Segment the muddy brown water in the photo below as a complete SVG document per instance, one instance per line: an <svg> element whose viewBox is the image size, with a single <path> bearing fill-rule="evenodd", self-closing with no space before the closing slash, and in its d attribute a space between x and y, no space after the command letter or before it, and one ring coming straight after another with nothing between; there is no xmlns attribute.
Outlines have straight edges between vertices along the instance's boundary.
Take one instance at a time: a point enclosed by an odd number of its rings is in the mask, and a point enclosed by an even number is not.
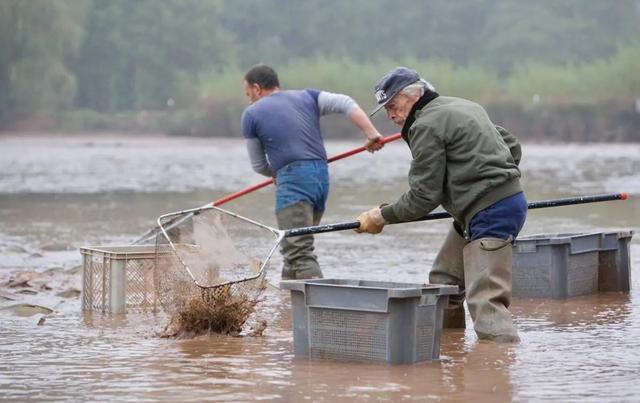
<svg viewBox="0 0 640 403"><path fill-rule="evenodd" d="M114 135L98 137L79 136L54 138L7 136L0 138L0 398L9 400L138 401L144 400L227 401L271 400L294 401L466 401L636 401L640 388L640 239L636 235L631 241L632 289L631 293L605 293L562 300L514 299L513 310L522 341L519 345L499 345L478 341L471 330L443 332L440 362L398 366L299 359L293 356L290 304L288 293L270 286L258 311L269 323L263 337L233 337L203 336L186 340L162 339L155 335L165 323L165 315L135 314L107 316L80 313L80 276L74 269L80 262L79 246L127 244L147 229L161 213L198 206L263 179L251 172L241 140L170 139L158 137L135 139ZM613 145L525 145L522 167L527 195L532 200L617 191L629 191L631 200L531 211L522 234L640 229L640 144ZM448 227L447 221L389 226L379 236L359 235L350 231L317 235L317 249L326 277L423 282ZM332 190L324 223L354 220L359 212L381 202L393 201L406 187L408 149L398 141L374 156L363 154L331 165ZM273 190L266 189L225 205L231 210L273 226ZM330 155L358 146L358 142L329 142ZM270 283L278 285L278 272L269 272Z"/></svg>

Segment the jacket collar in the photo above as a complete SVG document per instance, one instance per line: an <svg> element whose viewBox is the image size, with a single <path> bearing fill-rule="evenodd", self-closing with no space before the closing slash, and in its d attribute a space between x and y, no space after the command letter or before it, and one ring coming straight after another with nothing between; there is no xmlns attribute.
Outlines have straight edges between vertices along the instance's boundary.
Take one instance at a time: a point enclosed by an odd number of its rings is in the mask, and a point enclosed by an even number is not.
<svg viewBox="0 0 640 403"><path fill-rule="evenodd" d="M401 133L403 139L408 143L408 133L410 128L415 121L415 116L416 112L424 107L430 102L438 97L440 95L434 91L426 90L424 95L418 99L411 109L407 118L402 128Z"/></svg>

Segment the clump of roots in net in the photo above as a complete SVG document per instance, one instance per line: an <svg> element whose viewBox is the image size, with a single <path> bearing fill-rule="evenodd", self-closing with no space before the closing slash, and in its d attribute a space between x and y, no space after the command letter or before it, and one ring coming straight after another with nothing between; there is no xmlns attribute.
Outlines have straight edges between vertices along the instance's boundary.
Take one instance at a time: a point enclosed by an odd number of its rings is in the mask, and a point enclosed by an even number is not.
<svg viewBox="0 0 640 403"><path fill-rule="evenodd" d="M265 275L265 265L274 249L274 233L256 224L214 208L201 210L189 217L177 216L177 225L169 229L170 224L161 223L166 231L166 240L162 237L156 238L157 252L164 250L168 251L157 259L157 287L163 308L172 315L162 337L191 337L207 333L227 335L238 335L249 318L255 311L259 296L266 286ZM264 330L265 323L250 330L249 335L256 335ZM166 241L171 241L170 245L164 246ZM167 223L175 221L172 217Z"/></svg>
<svg viewBox="0 0 640 403"><path fill-rule="evenodd" d="M191 296L171 317L163 336L168 337L191 337L208 333L213 333L225 335L238 335L242 330L243 326L247 320L255 311L255 307L259 300L251 298L243 294L235 295L220 293L205 301L201 296Z"/></svg>

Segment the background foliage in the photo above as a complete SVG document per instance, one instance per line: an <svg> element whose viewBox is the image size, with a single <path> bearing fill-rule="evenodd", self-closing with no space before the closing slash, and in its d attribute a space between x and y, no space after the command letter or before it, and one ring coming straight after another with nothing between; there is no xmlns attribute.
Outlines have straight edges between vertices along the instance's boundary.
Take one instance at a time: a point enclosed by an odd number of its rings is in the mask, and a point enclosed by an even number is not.
<svg viewBox="0 0 640 403"><path fill-rule="evenodd" d="M635 104L640 95L640 1L525 0L401 0L302 0L1 0L0 5L0 127L16 128L20 122L48 116L49 127L65 130L109 129L161 130L176 134L221 135L236 131L239 115L246 104L241 91L242 74L251 65L261 61L276 67L285 88L314 87L351 94L366 108L373 106L370 89L382 73L399 64L415 68L443 94L463 96L485 104L502 116L546 116L556 110L603 110L634 125Z"/></svg>

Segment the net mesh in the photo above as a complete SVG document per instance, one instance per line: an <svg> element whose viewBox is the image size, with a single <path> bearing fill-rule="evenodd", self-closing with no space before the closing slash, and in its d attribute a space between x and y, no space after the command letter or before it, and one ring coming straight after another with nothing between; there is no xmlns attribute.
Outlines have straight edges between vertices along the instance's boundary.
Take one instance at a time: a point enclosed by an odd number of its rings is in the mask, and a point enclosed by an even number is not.
<svg viewBox="0 0 640 403"><path fill-rule="evenodd" d="M215 207L208 207L192 211L165 215L159 218L158 222L162 230L156 238L156 251L165 250L168 243L170 247L170 253L156 253L156 287L163 309L170 313L183 313L193 307L196 300L198 304L203 303L207 309L243 301L256 302L266 285L266 274L269 264L269 260L279 241L277 232L271 228Z"/></svg>

